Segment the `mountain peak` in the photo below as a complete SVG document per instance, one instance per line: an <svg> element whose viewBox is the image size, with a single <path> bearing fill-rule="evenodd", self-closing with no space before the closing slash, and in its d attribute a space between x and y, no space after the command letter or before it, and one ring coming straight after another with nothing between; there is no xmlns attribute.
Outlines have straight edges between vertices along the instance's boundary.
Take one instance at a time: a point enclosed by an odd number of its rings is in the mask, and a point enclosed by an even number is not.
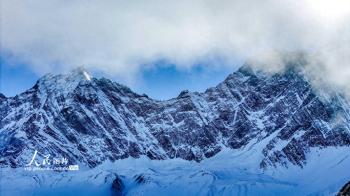
<svg viewBox="0 0 350 196"><path fill-rule="evenodd" d="M92 77L85 68L84 66L79 66L81 67L77 67L77 68L72 70L68 75L72 76L70 77L72 78L76 77L77 78L84 79L90 81L91 81Z"/></svg>
<svg viewBox="0 0 350 196"><path fill-rule="evenodd" d="M66 95L70 92L71 92L81 83L87 83L91 82L92 78L92 77L88 72L83 66L80 66L65 74L54 75L52 74L48 74L43 77L39 79L39 88L40 88L42 92L49 92L53 91L62 93Z"/></svg>

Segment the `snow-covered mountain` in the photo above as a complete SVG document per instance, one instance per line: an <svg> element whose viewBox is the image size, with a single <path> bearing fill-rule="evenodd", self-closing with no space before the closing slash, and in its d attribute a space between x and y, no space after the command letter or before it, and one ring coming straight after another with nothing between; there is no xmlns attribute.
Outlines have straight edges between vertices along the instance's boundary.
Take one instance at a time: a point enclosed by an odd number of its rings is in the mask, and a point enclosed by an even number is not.
<svg viewBox="0 0 350 196"><path fill-rule="evenodd" d="M221 83L201 93L185 91L181 92L178 97L164 101L158 101L133 92L127 87L104 78L98 79L91 76L83 69L79 68L66 75L55 75L49 74L39 79L33 87L25 92L14 97L6 97L0 94L0 163L3 168L21 168L30 161L34 151L40 152L39 156L47 155L67 157L70 163L95 168L106 162L113 162L125 159L147 157L152 160L177 160L181 159L198 162L210 160L222 152L232 151L235 157L245 152L245 158L232 158L226 160L233 161L237 160L261 172L268 171L274 172L281 168L285 171L293 171L298 167L300 172L304 168L317 167L317 155L325 164L328 155L334 161L347 163L350 150L350 102L339 93L327 94L314 90L304 76L298 62L289 62L290 66L284 73L268 74L246 65L230 75ZM349 171L345 171L342 182L350 176Z"/></svg>
<svg viewBox="0 0 350 196"><path fill-rule="evenodd" d="M302 167L307 163L306 154L313 148L326 148L330 146L350 146L350 105L340 94L329 97L319 96L296 68L292 68L281 74L268 75L245 66L228 76L226 80L215 87L209 89L202 93L184 91L176 98L165 101L156 101L144 95L139 95L124 86L104 78L100 79L92 78L81 67L66 75L46 75L37 82L34 87L19 95L9 98L1 97L0 114L1 118L0 131L0 144L1 164L13 167L20 167L27 163L35 149L43 154L64 155L73 163L86 164L93 168L106 160L115 160L145 155L152 159L166 159L179 158L198 161L214 156L224 148L240 149L252 142L256 143L265 142L261 151L263 158L259 164L263 168L272 166L293 164Z"/></svg>

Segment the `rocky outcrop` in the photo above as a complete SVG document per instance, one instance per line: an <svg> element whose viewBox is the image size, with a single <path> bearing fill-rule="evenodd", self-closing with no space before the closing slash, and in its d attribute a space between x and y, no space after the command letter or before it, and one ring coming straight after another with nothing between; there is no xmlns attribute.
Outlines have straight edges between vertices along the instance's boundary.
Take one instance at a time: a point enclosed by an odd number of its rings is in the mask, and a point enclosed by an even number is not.
<svg viewBox="0 0 350 196"><path fill-rule="evenodd" d="M350 196L350 180L348 183L344 185L337 195L338 196Z"/></svg>
<svg viewBox="0 0 350 196"><path fill-rule="evenodd" d="M0 94L0 103L1 103L6 100L6 96L1 93Z"/></svg>
<svg viewBox="0 0 350 196"><path fill-rule="evenodd" d="M122 196L125 188L125 186L120 177L118 175L112 183L112 195L115 196Z"/></svg>
<svg viewBox="0 0 350 196"><path fill-rule="evenodd" d="M134 181L138 184L145 184L149 182L150 181L150 177L145 174L138 174L140 175L135 175L134 177Z"/></svg>

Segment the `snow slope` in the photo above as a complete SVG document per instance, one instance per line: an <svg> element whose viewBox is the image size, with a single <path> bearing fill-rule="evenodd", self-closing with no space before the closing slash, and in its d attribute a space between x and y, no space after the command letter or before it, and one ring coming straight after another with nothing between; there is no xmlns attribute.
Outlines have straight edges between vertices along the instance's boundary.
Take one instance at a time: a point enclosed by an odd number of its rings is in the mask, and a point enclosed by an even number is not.
<svg viewBox="0 0 350 196"><path fill-rule="evenodd" d="M126 187L122 192L126 195L250 195L334 195L350 178L349 168L350 162L350 153L348 149L344 148L328 148L327 150L313 149L308 158L309 162L304 168L295 166L288 169L281 167L274 169L262 171L259 167L259 154L252 150L245 153L228 149L223 150L216 156L205 160L200 163L192 161L186 161L181 159L161 160L151 160L144 156L138 159L130 158L111 162L107 161L93 169L83 168L79 171L60 172L36 171L29 172L19 168L15 169L8 168L3 170L1 181L1 195L78 195L109 195L113 193L112 182L118 175Z"/></svg>

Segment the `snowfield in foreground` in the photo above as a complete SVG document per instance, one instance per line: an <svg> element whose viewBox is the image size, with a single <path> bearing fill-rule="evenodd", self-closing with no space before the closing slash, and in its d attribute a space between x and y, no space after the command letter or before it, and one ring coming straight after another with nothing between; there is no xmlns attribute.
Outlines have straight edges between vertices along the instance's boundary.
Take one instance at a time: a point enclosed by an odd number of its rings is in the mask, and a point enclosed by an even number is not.
<svg viewBox="0 0 350 196"><path fill-rule="evenodd" d="M236 151L229 149L224 150L214 157L201 162L187 161L181 159L165 160L151 160L146 157L142 157L138 159L130 158L113 162L106 162L93 169L81 167L79 171L60 172L46 171L26 171L20 168L14 169L6 168L2 170L1 185L1 195L78 195L113 195L112 183L118 175L124 185L123 194L128 195L335 195L350 178L349 166L350 162L350 153L347 147L337 149L329 148L320 150L316 148L311 151L308 158L310 162L303 168L290 164L288 169L283 167L273 168L264 171L258 168L260 155L255 147L249 148L242 151Z"/></svg>

